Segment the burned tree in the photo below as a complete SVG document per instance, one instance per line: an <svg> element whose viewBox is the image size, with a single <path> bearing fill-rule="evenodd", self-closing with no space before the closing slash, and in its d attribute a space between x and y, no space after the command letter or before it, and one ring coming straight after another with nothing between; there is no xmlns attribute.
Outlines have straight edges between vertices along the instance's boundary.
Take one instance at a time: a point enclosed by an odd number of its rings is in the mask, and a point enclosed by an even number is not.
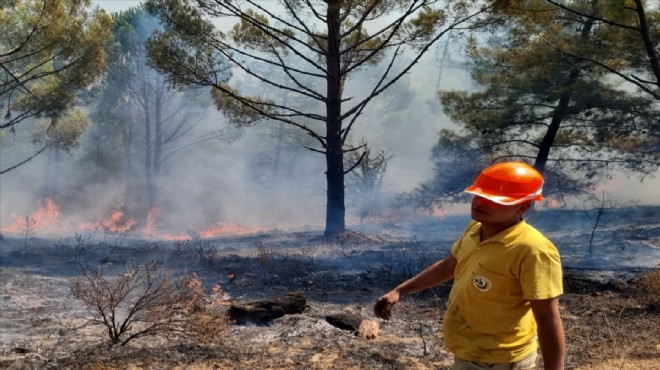
<svg viewBox="0 0 660 370"><path fill-rule="evenodd" d="M274 4L251 0L240 2L217 0L176 1L170 0L151 0L146 3L148 9L159 17L166 28L149 42L150 60L156 68L165 72L175 84L209 86L218 107L235 122L252 123L264 119L276 120L301 129L316 140L317 146L307 148L326 156L326 204L325 237L333 237L345 231L345 180L344 153L358 149L349 146L349 135L367 105L380 94L395 83L414 66L433 44L450 30L459 27L468 27L491 3L459 1L434 1L420 0L398 1L357 1L335 0L322 2L282 0ZM223 74L224 61L229 62L231 68L247 78L260 82L258 91L241 91L217 78ZM369 86L352 86L350 77L360 70L379 64L383 67L383 72L371 81ZM309 102L304 108L276 102L271 91L282 91ZM208 18L217 18L222 22L232 18L236 22L228 33L218 30Z"/></svg>

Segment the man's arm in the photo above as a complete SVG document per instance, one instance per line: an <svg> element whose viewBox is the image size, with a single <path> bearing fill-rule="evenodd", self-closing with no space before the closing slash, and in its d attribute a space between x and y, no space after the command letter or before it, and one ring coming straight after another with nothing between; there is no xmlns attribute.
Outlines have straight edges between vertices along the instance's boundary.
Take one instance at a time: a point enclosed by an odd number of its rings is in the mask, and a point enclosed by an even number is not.
<svg viewBox="0 0 660 370"><path fill-rule="evenodd" d="M540 300L530 300L530 304L538 327L538 337L545 370L564 370L565 343L564 332L559 310L559 297L555 298Z"/></svg>
<svg viewBox="0 0 660 370"><path fill-rule="evenodd" d="M374 308L374 312L377 317L387 320L390 318L392 306L397 303L406 294L426 289L443 283L453 278L457 260L451 253L447 258L436 262L432 265L413 277L399 285L391 291L380 297L376 302Z"/></svg>

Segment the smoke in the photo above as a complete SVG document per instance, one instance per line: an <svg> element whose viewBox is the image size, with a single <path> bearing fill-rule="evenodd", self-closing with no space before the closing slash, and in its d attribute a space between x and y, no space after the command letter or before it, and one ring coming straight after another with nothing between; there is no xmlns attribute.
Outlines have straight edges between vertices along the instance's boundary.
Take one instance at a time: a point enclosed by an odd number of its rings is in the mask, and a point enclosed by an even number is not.
<svg viewBox="0 0 660 370"><path fill-rule="evenodd" d="M274 135L278 124L269 122L240 130L240 135L234 135L235 131L218 111L212 111L188 136L194 138L225 129L235 140L208 140L181 150L164 164L161 173L155 182L156 202L154 209L131 211L135 203L142 203L145 199L137 199L127 202L127 193L138 194L145 188L144 177L132 173L127 179L121 170L123 157L118 155L102 171L89 159L90 139L88 134L82 147L69 153L48 151L20 168L0 176L0 229L33 214L44 205L50 195L60 205L61 219L58 226L64 234L79 231L81 224L100 223L119 211L123 212L123 223L133 216L138 218L136 227L147 228L155 234L176 234L201 231L221 225L232 225L250 230L292 229L305 227L322 228L325 220L325 160L322 155L305 149L302 140L280 143ZM381 191L383 199L412 190L432 176L431 148L437 143L439 130L454 126L441 111L437 90L471 89L468 73L456 62L449 63L445 51L455 59L460 59L460 50L449 44L440 43L434 51L429 53L401 80L380 96L374 99L355 125L351 138L354 144L364 137L370 144L391 154ZM660 204L657 178L648 179L641 185L637 179L615 178L603 185L603 190L620 199L637 199L643 204ZM6 136L0 144L0 169L6 168L29 156L35 149L29 142L29 130L20 128L15 143ZM366 82L372 76L359 74L346 85L346 97L363 95L370 83ZM133 153L133 166L139 168L145 164L141 153ZM466 212L464 205L447 206L447 212ZM350 218L356 211L349 206L346 211Z"/></svg>
<svg viewBox="0 0 660 370"><path fill-rule="evenodd" d="M292 229L307 227L323 228L325 220L325 158L321 154L305 149L304 132L287 127L294 139L278 144L277 131L279 123L266 122L253 127L237 129L228 124L222 114L211 107L210 113L187 136L189 141L218 132L225 132L218 139L208 140L182 149L164 163L161 173L155 182L156 202L154 209L135 210L136 203L145 203L144 194L137 199L131 197L144 192L144 151L131 151L134 170L126 179L122 154L107 152L105 161L113 161L100 166L92 159L95 148L92 135L96 123L91 121L90 130L83 138L83 145L69 153L48 151L27 164L0 177L0 227L6 228L20 219L33 214L52 196L61 208L60 231L64 233L79 232L82 225L100 224L120 211L123 217L116 226L126 225L130 219L136 218L136 229L148 228L155 235L197 232L222 224L257 230ZM393 156L388 165L381 196L386 198L412 189L431 173L430 149L436 141L438 129L447 124L446 117L434 115L435 101L432 87L425 87L419 82L422 78L413 74L373 101L373 106L360 117L351 136L354 143L364 137L371 145L387 151ZM5 168L23 158L34 149L29 143L0 157L0 167ZM28 143L28 129L21 129L17 142ZM347 210L349 220L354 217L356 210L349 203ZM279 163L274 164L278 145L280 144ZM359 79L353 82L354 87L363 85Z"/></svg>
<svg viewBox="0 0 660 370"><path fill-rule="evenodd" d="M267 154L275 150L276 138L260 136L260 128L247 128L239 139L230 143L224 142L214 142L190 150L175 158L167 169L167 173L159 184L160 198L176 214L168 214L170 223L202 225L210 220L222 220L251 227L274 228L287 228L306 223L323 224L325 196L323 171L317 170L324 167L324 157L298 147L294 152L298 155L293 168L282 162L275 171L271 161L265 161L263 157L273 160ZM285 156L279 160L290 159ZM163 216L164 210L158 213Z"/></svg>
<svg viewBox="0 0 660 370"><path fill-rule="evenodd" d="M323 226L325 205L323 168L325 164L322 156L300 148L294 151L297 156L292 170L282 163L279 173L273 171L272 166L259 166L259 158L268 147L256 130L246 129L240 138L231 142L212 140L183 150L166 163L163 172L156 182L157 202L150 214L159 233L183 233L208 229L223 223L248 228L270 229L299 227L307 224L319 227ZM86 151L79 150L70 155L61 155L57 162L53 162L52 153L45 154L0 178L0 226L5 228L24 218L35 214L49 196L53 197L61 209L61 219L58 226L65 232L79 232L82 225L101 221L110 217L114 211L124 212L126 219L137 215L130 212L132 204L125 204L126 183L121 172L107 175L98 183L92 182L95 169L81 160ZM222 119L217 112L195 130L202 131L216 129ZM12 153L3 155L0 164L4 167L21 156L24 151L17 150ZM137 189L145 183L137 176L133 181ZM143 227L146 222L143 215L137 222Z"/></svg>
<svg viewBox="0 0 660 370"><path fill-rule="evenodd" d="M657 171L653 177L642 179L621 174L616 175L611 179L599 185L596 190L596 193L604 193L608 194L623 204L629 205L639 203L645 205L660 205L660 194L658 190L660 187L660 171Z"/></svg>

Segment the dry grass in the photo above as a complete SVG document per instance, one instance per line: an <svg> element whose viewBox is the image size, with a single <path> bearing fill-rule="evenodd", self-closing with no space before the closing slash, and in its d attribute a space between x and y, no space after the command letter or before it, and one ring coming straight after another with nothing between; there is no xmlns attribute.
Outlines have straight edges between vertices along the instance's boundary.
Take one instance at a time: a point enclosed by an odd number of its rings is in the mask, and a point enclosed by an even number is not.
<svg viewBox="0 0 660 370"><path fill-rule="evenodd" d="M584 285L577 291L570 292L561 298L561 307L567 341L567 367L571 369L645 369L652 370L660 368L660 313L656 310L650 309L646 302L651 297L658 297L660 290L646 289L648 295L640 296L640 288L637 284L624 285L619 289L611 287L604 288L602 284L594 284L589 287ZM641 281L656 280L658 270L642 276Z"/></svg>

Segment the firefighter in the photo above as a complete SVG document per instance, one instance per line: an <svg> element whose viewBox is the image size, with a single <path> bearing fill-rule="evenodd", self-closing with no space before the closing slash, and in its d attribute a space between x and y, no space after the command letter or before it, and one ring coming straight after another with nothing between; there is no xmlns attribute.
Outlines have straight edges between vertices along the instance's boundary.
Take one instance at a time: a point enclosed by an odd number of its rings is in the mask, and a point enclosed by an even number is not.
<svg viewBox="0 0 660 370"><path fill-rule="evenodd" d="M373 310L378 317L389 321L392 307L405 295L439 285L454 278L443 323L445 346L455 355L451 370L523 370L536 368L537 352L539 346L545 370L563 369L565 348L564 333L559 311L559 297L563 292L560 256L555 246L535 228L524 221L523 216L535 201L542 200L543 179L541 174L528 164L519 162L506 162L493 165L483 170L465 191L473 195L471 206L471 221L458 241L454 243L449 255L377 299Z"/></svg>

